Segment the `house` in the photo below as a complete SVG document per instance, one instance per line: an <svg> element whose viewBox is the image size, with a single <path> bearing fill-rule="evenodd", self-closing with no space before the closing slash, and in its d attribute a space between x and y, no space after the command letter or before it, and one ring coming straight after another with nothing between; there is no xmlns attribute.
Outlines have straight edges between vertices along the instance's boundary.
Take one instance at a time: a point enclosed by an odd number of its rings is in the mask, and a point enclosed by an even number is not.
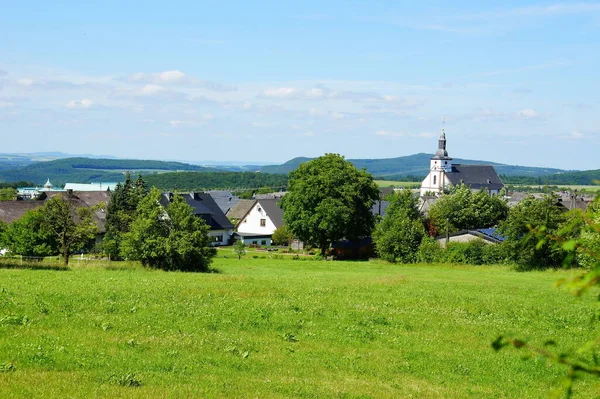
<svg viewBox="0 0 600 399"><path fill-rule="evenodd" d="M87 184L83 183L66 183L64 187L65 190L71 190L80 192L87 191L114 191L118 183L110 182L101 182L99 183L91 183Z"/></svg>
<svg viewBox="0 0 600 399"><path fill-rule="evenodd" d="M206 193L210 195L225 215L240 201L239 197L233 195L230 191L224 190L211 190L206 192Z"/></svg>
<svg viewBox="0 0 600 399"><path fill-rule="evenodd" d="M279 207L278 203L281 199L270 198L272 199L257 199L246 213L240 219L237 225L236 237L248 245L261 245L270 246L272 243L271 237L276 229L283 226L283 210Z"/></svg>
<svg viewBox="0 0 600 399"><path fill-rule="evenodd" d="M443 248L447 242L468 242L480 239L485 243L490 244L495 244L503 242L506 238L498 233L497 228L480 228L482 229L467 230L463 230L447 235L440 235L435 237L435 239Z"/></svg>
<svg viewBox="0 0 600 399"><path fill-rule="evenodd" d="M47 181L42 187L17 187L17 194L20 199L24 199L28 200L36 198L42 193L53 192L64 192L67 190L60 188L55 188L48 178Z"/></svg>
<svg viewBox="0 0 600 399"><path fill-rule="evenodd" d="M421 196L433 194L438 195L449 189L453 186L464 184L468 186L473 190L485 190L490 195L498 194L504 186L492 165L473 165L453 164L446 149L446 139L445 132L442 128L442 132L438 141L438 150L430 160L430 171L426 178L422 181L420 192Z"/></svg>
<svg viewBox="0 0 600 399"><path fill-rule="evenodd" d="M193 193L177 194L183 196L186 203L192 207L195 215L203 219L210 228L208 235L212 240L212 245L226 245L230 244L233 232L234 225L229 221L221 209L210 195L206 193L202 193L192 192ZM174 193L168 192L161 195L161 203L164 207L168 207L169 203L173 200Z"/></svg>
<svg viewBox="0 0 600 399"><path fill-rule="evenodd" d="M253 207L257 200L251 199L252 200L245 199L241 199L226 212L226 216L235 224L248 213L249 210Z"/></svg>
<svg viewBox="0 0 600 399"><path fill-rule="evenodd" d="M110 198L110 192L103 192L49 191L41 192L38 198L34 200L0 201L0 220L9 224L23 217L27 211L36 209L44 205L45 202L56 195L69 195L76 205L76 207L87 207L92 209L94 219L99 229L99 235L96 240L99 241L106 231L105 225L106 221L106 206Z"/></svg>

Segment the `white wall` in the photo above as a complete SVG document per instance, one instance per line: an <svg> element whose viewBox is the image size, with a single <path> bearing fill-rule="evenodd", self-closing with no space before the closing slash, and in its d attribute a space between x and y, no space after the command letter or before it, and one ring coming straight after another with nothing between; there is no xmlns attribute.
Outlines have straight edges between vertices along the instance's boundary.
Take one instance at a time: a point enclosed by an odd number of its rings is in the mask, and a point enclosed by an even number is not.
<svg viewBox="0 0 600 399"><path fill-rule="evenodd" d="M237 230L241 233L251 233L256 234L271 235L277 228L268 216L260 204L259 200L252 208L245 217L239 224ZM260 220L265 218L265 226L260 226Z"/></svg>
<svg viewBox="0 0 600 399"><path fill-rule="evenodd" d="M211 245L229 245L231 236L232 236L233 232L234 231L228 230L213 230L209 231L208 236L211 237ZM213 237L217 237L218 236L222 236L222 240L220 241L213 241Z"/></svg>

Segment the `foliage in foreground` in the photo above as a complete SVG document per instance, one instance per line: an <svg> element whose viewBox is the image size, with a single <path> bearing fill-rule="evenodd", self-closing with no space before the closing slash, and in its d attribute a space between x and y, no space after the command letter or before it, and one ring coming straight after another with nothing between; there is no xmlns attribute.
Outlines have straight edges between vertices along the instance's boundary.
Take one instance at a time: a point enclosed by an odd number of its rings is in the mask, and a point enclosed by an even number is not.
<svg viewBox="0 0 600 399"><path fill-rule="evenodd" d="M588 209L583 218L584 223L582 227L576 217L574 223L558 231L554 226L539 225L530 225L531 233L527 235L529 240L537 240L537 247L546 250L542 253L559 253L566 255L564 265L568 267L571 261L583 257L584 263L589 269L570 278L558 280L558 284L574 295L579 296L600 285L600 196ZM600 349L600 336L587 342L576 350L557 349L557 340L553 338L544 342L543 346L532 344L526 340L510 336L501 335L492 344L493 348L497 350L510 346L526 352L525 358L541 357L551 364L566 366L568 371L562 382L562 386L555 391L556 396L563 395L568 399L573 395L576 381L583 379L590 375L600 379L600 359L597 354ZM595 309L589 311L593 322L597 323L600 319ZM546 215L546 221L554 220Z"/></svg>

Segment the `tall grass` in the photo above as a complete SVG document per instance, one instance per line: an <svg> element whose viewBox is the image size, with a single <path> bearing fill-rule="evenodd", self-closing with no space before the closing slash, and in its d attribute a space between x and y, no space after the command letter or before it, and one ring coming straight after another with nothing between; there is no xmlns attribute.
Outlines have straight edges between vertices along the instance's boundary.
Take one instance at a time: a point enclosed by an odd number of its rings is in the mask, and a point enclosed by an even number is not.
<svg viewBox="0 0 600 399"><path fill-rule="evenodd" d="M216 259L214 265L221 273L206 274L153 271L131 264L110 264L70 265L71 271L0 269L0 397L252 397L271 398L294 397L392 397L459 398L544 397L564 371L538 362L524 362L511 351L495 353L489 345L498 334L508 332L541 344L548 337L571 349L599 333L588 311L595 302L593 298L574 299L552 287L554 281L568 272L517 273L505 267L412 266L390 265L379 262L302 262L289 259ZM581 397L590 397L598 391L594 380L583 380L578 387Z"/></svg>

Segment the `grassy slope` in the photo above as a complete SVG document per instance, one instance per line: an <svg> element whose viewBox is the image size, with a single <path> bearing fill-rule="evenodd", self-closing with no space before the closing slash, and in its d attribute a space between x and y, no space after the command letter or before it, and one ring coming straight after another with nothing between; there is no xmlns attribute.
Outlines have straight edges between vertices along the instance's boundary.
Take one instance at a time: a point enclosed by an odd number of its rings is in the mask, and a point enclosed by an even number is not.
<svg viewBox="0 0 600 399"><path fill-rule="evenodd" d="M599 333L597 327L589 322L592 298L574 299L551 286L564 272L517 273L502 267L391 266L375 263L314 262L286 260L218 258L215 263L221 274L167 273L140 269L110 270L89 267L66 271L0 270L0 364L13 363L17 371L0 373L0 397L23 397L342 397L346 398L373 397L465 398L544 397L565 370L533 361L522 361L514 350L493 353L489 343L500 333L513 333L539 344L548 337L571 349ZM143 386L135 388L118 386L110 381L133 371ZM577 385L579 397L591 397L598 386L586 379Z"/></svg>

